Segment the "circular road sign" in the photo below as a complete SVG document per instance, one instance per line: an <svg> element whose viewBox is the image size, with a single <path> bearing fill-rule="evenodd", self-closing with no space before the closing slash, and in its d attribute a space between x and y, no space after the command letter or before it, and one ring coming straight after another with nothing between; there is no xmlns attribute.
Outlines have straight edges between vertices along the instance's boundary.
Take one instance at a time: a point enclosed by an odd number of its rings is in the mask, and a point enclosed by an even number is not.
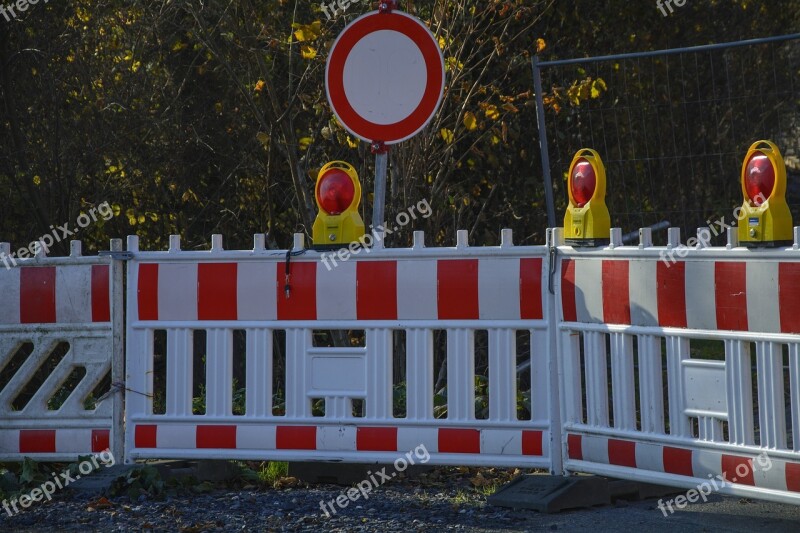
<svg viewBox="0 0 800 533"><path fill-rule="evenodd" d="M437 41L425 24L415 17L399 11L384 13L374 11L361 16L345 27L333 44L326 66L326 91L329 102L340 123L353 135L368 142L398 143L412 137L428 124L438 108L442 98L444 85L444 61Z"/></svg>

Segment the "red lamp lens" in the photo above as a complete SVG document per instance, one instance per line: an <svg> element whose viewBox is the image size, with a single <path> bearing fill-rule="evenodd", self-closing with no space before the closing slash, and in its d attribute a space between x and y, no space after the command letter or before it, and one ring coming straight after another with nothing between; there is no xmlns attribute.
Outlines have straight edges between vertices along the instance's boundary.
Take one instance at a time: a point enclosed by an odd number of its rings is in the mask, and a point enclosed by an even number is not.
<svg viewBox="0 0 800 533"><path fill-rule="evenodd" d="M596 174L594 169L590 162L584 158L580 158L573 168L571 179L572 196L577 203L578 207L582 207L591 200L596 188Z"/></svg>
<svg viewBox="0 0 800 533"><path fill-rule="evenodd" d="M355 193L355 187L349 175L343 171L338 169L331 169L323 175L317 188L317 200L321 208L330 215L337 215L341 213L349 207L353 201Z"/></svg>
<svg viewBox="0 0 800 533"><path fill-rule="evenodd" d="M757 206L762 205L770 196L773 190L775 183L775 170L772 163L767 156L757 151L750 159L747 164L745 172L745 188L748 196L753 203Z"/></svg>

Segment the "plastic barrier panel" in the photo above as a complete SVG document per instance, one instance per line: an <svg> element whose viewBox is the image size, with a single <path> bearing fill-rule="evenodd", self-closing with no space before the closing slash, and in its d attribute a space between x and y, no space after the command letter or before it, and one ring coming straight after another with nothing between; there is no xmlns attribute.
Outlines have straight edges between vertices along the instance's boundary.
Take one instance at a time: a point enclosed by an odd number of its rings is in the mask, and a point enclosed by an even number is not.
<svg viewBox="0 0 800 533"><path fill-rule="evenodd" d="M107 257L81 257L81 242L73 241L71 257L47 259L42 253L35 258L10 260L7 268L0 263L0 443L0 461L12 461L30 457L40 460L74 460L79 456L110 449L121 456L123 394L112 382L121 383L123 358L122 345L122 271L119 262ZM8 244L0 245L0 252L8 258ZM112 248L121 248L121 241L112 241Z"/></svg>
<svg viewBox="0 0 800 533"><path fill-rule="evenodd" d="M555 396L555 362L548 321L546 246L516 247L506 230L501 247L469 248L463 231L455 248L424 248L422 234L415 234L415 247L408 249L363 249L348 258L308 250L297 256L264 249L263 235L256 237L253 251L224 251L218 235L207 253L182 251L175 236L168 252L141 252L134 236L127 246L134 256L128 269L127 458L219 458L387 462L424 444L433 463L553 468L551 441L560 442L560 436L550 431L558 406L547 399ZM294 252L304 249L302 236L296 236Z"/></svg>
<svg viewBox="0 0 800 533"><path fill-rule="evenodd" d="M620 235L617 229L608 248L587 250L558 247L559 336L565 469L705 490L800 504L800 323L797 305L800 288L800 255L795 248L756 251L737 247L734 233L729 230L730 244L727 248L682 247L673 229L668 248L651 247L648 230L644 230L641 246L620 246Z"/></svg>

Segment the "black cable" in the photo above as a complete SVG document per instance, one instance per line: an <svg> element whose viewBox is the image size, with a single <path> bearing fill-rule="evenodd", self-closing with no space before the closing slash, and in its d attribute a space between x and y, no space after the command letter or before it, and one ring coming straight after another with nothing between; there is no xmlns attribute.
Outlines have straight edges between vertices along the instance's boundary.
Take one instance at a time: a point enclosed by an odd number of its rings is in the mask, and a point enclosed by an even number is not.
<svg viewBox="0 0 800 533"><path fill-rule="evenodd" d="M290 281L290 277L291 257L301 255L305 253L308 249L303 249L296 251L292 251L292 249L288 249L286 253L285 264L285 283L284 287L285 295L286 299L289 299L291 290Z"/></svg>

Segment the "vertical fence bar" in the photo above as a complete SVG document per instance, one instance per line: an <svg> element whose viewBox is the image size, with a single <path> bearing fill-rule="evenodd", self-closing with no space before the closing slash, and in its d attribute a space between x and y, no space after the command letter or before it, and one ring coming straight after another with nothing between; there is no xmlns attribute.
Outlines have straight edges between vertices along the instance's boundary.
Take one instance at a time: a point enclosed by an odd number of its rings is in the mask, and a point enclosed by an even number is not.
<svg viewBox="0 0 800 533"><path fill-rule="evenodd" d="M407 385L407 419L412 420L433 420L433 331L429 329L408 329L407 334L407 371L406 375Z"/></svg>
<svg viewBox="0 0 800 533"><path fill-rule="evenodd" d="M783 361L781 344L773 342L759 341L756 345L759 417L760 421L761 447L773 449L786 449L786 425L784 395Z"/></svg>
<svg viewBox="0 0 800 533"><path fill-rule="evenodd" d="M533 54L532 65L534 81L534 88L536 95L536 101L537 119L542 166L545 189L545 196L547 207L548 228L555 228L556 224L554 204L554 196L551 176L548 143L546 129L546 122L545 111L543 101L543 94L541 74L541 68L539 64L538 56Z"/></svg>
<svg viewBox="0 0 800 533"><path fill-rule="evenodd" d="M613 394L612 401L614 427L619 429L636 430L636 424L634 374L632 337L621 333L611 333L611 377Z"/></svg>
<svg viewBox="0 0 800 533"><path fill-rule="evenodd" d="M691 437L691 429L689 419L684 413L685 406L682 373L682 362L689 357L690 343L688 339L677 337L666 337L666 343L667 353L668 407L670 430L670 435L680 437Z"/></svg>
<svg viewBox="0 0 800 533"><path fill-rule="evenodd" d="M463 328L447 330L447 398L448 420L468 421L475 419L475 394L474 331Z"/></svg>
<svg viewBox="0 0 800 533"><path fill-rule="evenodd" d="M286 417L306 418L311 416L311 407L310 400L306 397L305 376L308 348L312 345L310 329L286 329L286 336L285 365L286 371Z"/></svg>
<svg viewBox="0 0 800 533"><path fill-rule="evenodd" d="M225 328L209 328L207 335L206 370L206 416L232 416L233 347L233 330Z"/></svg>
<svg viewBox="0 0 800 533"><path fill-rule="evenodd" d="M730 444L749 445L753 444L754 439L751 356L749 349L749 344L738 340L725 340L726 361L727 401L729 417L729 440Z"/></svg>
<svg viewBox="0 0 800 533"><path fill-rule="evenodd" d="M379 419L384 420L392 417L393 400L392 396L393 390L392 386L393 334L391 329L367 329L366 334L366 341L367 353L366 357L367 373L367 393L365 417L372 419Z"/></svg>
<svg viewBox="0 0 800 533"><path fill-rule="evenodd" d="M605 339L605 334L598 332L584 332L584 363L586 374L586 389L587 423L596 426L605 427L609 426L607 358Z"/></svg>
<svg viewBox="0 0 800 533"><path fill-rule="evenodd" d="M272 416L273 372L273 329L259 329L251 328L246 330L246 415L250 417L263 417Z"/></svg>
<svg viewBox="0 0 800 533"><path fill-rule="evenodd" d="M167 330L166 369L166 414L172 416L192 416L193 342L193 330L186 328L172 328Z"/></svg>
<svg viewBox="0 0 800 533"><path fill-rule="evenodd" d="M111 300L112 344L111 384L113 392L117 384L125 383L125 353L124 286L124 262L113 258L110 265L109 277ZM125 390L116 390L111 397L112 405L111 451L118 462L124 461L124 446ZM110 252L123 252L122 239L112 239L110 243Z"/></svg>
<svg viewBox="0 0 800 533"><path fill-rule="evenodd" d="M640 395L641 427L642 431L657 433L664 433L665 426L664 421L663 390L662 363L661 338L651 335L641 335L638 340L638 354Z"/></svg>
<svg viewBox="0 0 800 533"><path fill-rule="evenodd" d="M516 339L514 330L506 329L490 329L488 334L489 342L489 418L494 421L509 421L516 420L516 401L517 391L516 368Z"/></svg>

